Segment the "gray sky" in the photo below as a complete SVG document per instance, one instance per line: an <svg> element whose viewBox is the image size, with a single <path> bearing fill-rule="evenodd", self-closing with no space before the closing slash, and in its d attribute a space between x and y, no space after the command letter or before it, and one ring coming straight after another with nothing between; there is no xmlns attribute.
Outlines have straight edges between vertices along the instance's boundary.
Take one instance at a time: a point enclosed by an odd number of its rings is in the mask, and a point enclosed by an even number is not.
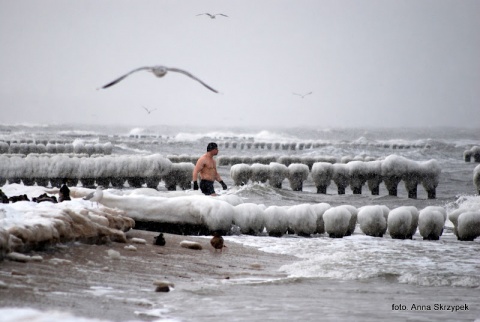
<svg viewBox="0 0 480 322"><path fill-rule="evenodd" d="M150 1L102 0L67 1L63 0L0 0L0 111L2 124L31 123L76 123L150 125L164 124L171 125L254 126L366 127L377 126L456 126L479 127L480 121L480 0L311 0L222 0L214 1L192 0L154 0ZM135 67L161 65L185 69L222 93L217 95L183 74L169 73L162 79L144 71L135 73L113 87L103 90L96 89ZM198 13L225 13L228 17L211 19ZM302 98L291 93L306 93L312 91L312 95ZM158 110L147 115L142 106Z"/></svg>

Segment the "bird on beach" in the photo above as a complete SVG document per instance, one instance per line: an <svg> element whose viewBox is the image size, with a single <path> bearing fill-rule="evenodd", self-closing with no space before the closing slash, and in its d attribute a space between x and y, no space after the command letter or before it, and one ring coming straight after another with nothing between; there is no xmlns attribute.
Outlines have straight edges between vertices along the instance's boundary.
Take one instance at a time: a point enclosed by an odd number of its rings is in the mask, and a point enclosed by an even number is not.
<svg viewBox="0 0 480 322"><path fill-rule="evenodd" d="M143 109L145 109L148 114L152 114L150 113L154 111L158 109L154 108L156 109L149 109L143 106L142 105Z"/></svg>
<svg viewBox="0 0 480 322"><path fill-rule="evenodd" d="M204 15L208 15L211 19L215 19L217 15L218 16L221 16L228 17L227 15L220 13L215 14L205 13L200 13L202 14L197 14L197 16Z"/></svg>
<svg viewBox="0 0 480 322"><path fill-rule="evenodd" d="M166 242L162 232L158 236L154 237L154 244L160 246L165 246Z"/></svg>
<svg viewBox="0 0 480 322"><path fill-rule="evenodd" d="M107 84L101 87L101 89L105 89L114 85L121 81L133 73L144 70L151 72L157 77L161 78L167 74L167 72L176 72L181 73L197 81L210 90L218 94L218 91L214 89L205 83L201 80L190 73L184 70L177 68L162 66L143 66L145 67L140 67L133 70L121 76Z"/></svg>
<svg viewBox="0 0 480 322"><path fill-rule="evenodd" d="M83 200L89 200L93 205L93 202L96 202L98 208L98 203L102 200L103 196L103 187L101 186L97 186L96 190L93 192L92 192L83 198Z"/></svg>
<svg viewBox="0 0 480 322"><path fill-rule="evenodd" d="M302 94L297 93L293 93L291 94L301 96L302 100L305 96L313 94L313 92L308 92L310 93Z"/></svg>
<svg viewBox="0 0 480 322"><path fill-rule="evenodd" d="M227 247L224 244L224 240L220 233L219 232L215 232L213 233L213 237L210 241L210 244L214 247L215 251L219 249L221 252L223 249L223 247Z"/></svg>

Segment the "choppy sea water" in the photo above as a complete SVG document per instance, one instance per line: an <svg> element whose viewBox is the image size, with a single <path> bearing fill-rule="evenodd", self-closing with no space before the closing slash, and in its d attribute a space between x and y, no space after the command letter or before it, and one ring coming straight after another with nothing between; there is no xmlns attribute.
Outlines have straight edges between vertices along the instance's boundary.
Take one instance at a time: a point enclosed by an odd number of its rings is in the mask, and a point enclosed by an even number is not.
<svg viewBox="0 0 480 322"><path fill-rule="evenodd" d="M288 278L273 280L252 280L248 278L224 281L221 285L209 285L196 292L178 292L163 304L170 314L183 320L206 321L220 316L232 321L252 321L269 320L290 321L300 318L306 321L386 321L471 321L480 319L480 302L478 298L480 282L479 240L468 243L457 241L453 233L447 233L438 241L424 241L417 233L412 240L394 240L388 237L378 238L366 236L358 230L351 236L336 240L325 236L315 236L310 238L292 237L277 238L273 237L232 236L226 237L227 242L238 242L268 252L298 256L298 261L282 266L280 270L288 274ZM180 300L183 305L176 305Z"/></svg>
<svg viewBox="0 0 480 322"><path fill-rule="evenodd" d="M387 235L381 238L365 236L358 228L352 236L334 240L324 235L309 237L286 236L281 238L239 235L226 236L227 242L234 242L258 248L263 251L297 256L298 260L280 268L290 277L280 280L230 280L218 285L207 285L197 292L176 291L163 303L159 304L160 314L152 313L152 318L170 318L187 321L205 321L220 317L228 321L291 320L322 321L383 321L387 319L394 321L471 321L480 318L480 239L470 242L458 242L450 229L451 225L447 220L445 231L439 241L423 241L418 233L410 240L393 240ZM428 199L422 188L418 187L418 199L409 199L401 182L397 197L389 196L382 183L379 196L372 196L366 187L362 195L354 195L348 188L345 195L338 195L334 183L330 185L325 196L317 194L314 184L307 180L301 193L292 191L287 184L280 190L261 184L249 184L243 187L233 187L228 166L220 166L219 170L231 193L241 196L247 202L269 205L291 205L303 203L327 202L333 206L347 204L359 207L364 205L381 204L393 208L410 204L420 209L429 205L440 205L452 210L476 194L472 179L475 163L463 161L463 152L474 145L480 145L480 129L415 129L395 130L327 129L249 130L245 129L211 132L199 130L191 132L184 129L164 128L132 129L113 128L107 129L92 128L73 130L61 127L15 126L2 126L0 139L9 140L25 137L102 142L111 140L114 145L114 154L137 154L160 153L164 155L201 155L209 141L217 141L220 145L220 156L292 155L309 156L329 155L337 158L363 156L382 158L394 153L416 161L437 160L442 169L436 200ZM279 149L257 146L233 148L233 142L312 143L309 148Z"/></svg>

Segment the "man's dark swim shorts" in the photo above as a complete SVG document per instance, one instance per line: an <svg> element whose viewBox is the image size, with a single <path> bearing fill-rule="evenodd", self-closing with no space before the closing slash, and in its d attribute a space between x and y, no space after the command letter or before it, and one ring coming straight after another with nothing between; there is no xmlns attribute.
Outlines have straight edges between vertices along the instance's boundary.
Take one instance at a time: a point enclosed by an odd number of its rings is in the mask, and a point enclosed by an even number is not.
<svg viewBox="0 0 480 322"><path fill-rule="evenodd" d="M215 193L214 186L214 181L205 180L201 180L200 183L200 188L203 194L208 195L214 194Z"/></svg>

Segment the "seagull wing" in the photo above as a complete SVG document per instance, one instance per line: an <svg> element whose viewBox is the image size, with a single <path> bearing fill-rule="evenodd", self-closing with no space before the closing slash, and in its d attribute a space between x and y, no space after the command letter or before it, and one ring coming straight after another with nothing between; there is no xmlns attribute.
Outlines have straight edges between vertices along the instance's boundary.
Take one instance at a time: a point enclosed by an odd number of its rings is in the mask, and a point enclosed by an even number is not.
<svg viewBox="0 0 480 322"><path fill-rule="evenodd" d="M133 73L143 70L152 70L152 67L141 67L133 70L122 76L101 87L103 89L105 89L116 84L124 79Z"/></svg>
<svg viewBox="0 0 480 322"><path fill-rule="evenodd" d="M84 197L83 200L89 200L93 198L95 192L91 192L91 193Z"/></svg>
<svg viewBox="0 0 480 322"><path fill-rule="evenodd" d="M308 95L312 94L314 92L310 92L306 94L305 95L305 96Z"/></svg>
<svg viewBox="0 0 480 322"><path fill-rule="evenodd" d="M201 80L196 77L188 72L184 70L176 68L167 68L168 71L178 72L190 77L191 78L199 82L207 88L216 93L218 93L218 91L214 89L205 83Z"/></svg>
<svg viewBox="0 0 480 322"><path fill-rule="evenodd" d="M220 15L225 17L229 17L227 15L220 13L215 15Z"/></svg>

